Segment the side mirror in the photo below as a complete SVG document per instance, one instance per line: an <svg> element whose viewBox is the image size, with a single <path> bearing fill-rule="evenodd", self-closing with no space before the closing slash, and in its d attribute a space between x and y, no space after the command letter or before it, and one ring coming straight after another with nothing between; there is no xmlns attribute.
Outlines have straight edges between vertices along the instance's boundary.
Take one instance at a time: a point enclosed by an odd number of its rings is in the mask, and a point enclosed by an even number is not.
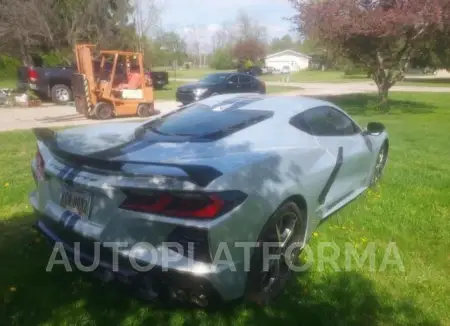
<svg viewBox="0 0 450 326"><path fill-rule="evenodd" d="M376 122L369 122L367 125L367 133L368 133L372 135L378 135L382 133L385 129L385 127L382 123Z"/></svg>

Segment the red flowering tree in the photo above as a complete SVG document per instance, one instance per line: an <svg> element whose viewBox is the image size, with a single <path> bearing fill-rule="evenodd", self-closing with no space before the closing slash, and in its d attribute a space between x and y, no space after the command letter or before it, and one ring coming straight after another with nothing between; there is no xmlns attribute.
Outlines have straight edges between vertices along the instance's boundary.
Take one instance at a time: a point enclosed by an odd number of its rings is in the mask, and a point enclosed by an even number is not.
<svg viewBox="0 0 450 326"><path fill-rule="evenodd" d="M442 29L449 0L305 0L290 0L297 13L292 19L300 33L309 38L319 40L326 44L334 46L342 55L348 58L357 65L365 67L377 85L381 103L386 104L389 90L396 82L402 79L411 57L415 50L421 47L424 42L435 36L438 31Z"/></svg>
<svg viewBox="0 0 450 326"><path fill-rule="evenodd" d="M260 40L253 38L246 39L240 40L233 46L232 50L232 54L234 58L241 62L251 61L253 63L263 59L265 55L265 45Z"/></svg>

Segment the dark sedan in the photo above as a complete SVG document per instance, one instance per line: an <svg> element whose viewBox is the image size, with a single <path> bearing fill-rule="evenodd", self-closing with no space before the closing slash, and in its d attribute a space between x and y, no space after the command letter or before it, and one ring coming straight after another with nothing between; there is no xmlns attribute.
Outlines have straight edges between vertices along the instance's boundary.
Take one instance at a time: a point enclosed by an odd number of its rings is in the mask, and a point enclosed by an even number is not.
<svg viewBox="0 0 450 326"><path fill-rule="evenodd" d="M255 93L266 94L266 88L265 83L250 75L242 73L216 73L207 76L195 83L185 85L181 86L177 89L176 96L177 101L186 104L190 103L212 96L220 94L239 93Z"/></svg>

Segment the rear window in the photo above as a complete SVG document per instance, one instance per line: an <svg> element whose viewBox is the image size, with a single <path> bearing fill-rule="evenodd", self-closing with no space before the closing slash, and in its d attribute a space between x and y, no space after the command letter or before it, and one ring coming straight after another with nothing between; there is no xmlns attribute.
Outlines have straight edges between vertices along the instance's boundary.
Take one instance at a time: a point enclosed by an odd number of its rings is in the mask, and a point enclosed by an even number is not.
<svg viewBox="0 0 450 326"><path fill-rule="evenodd" d="M178 136L188 136L196 138L220 138L234 132L238 131L269 118L273 115L273 112L261 110L244 110L238 108L260 99L249 99L238 101L235 99L231 102L225 101L214 106L210 106L197 103L191 105L155 121L147 126L152 130L163 135Z"/></svg>

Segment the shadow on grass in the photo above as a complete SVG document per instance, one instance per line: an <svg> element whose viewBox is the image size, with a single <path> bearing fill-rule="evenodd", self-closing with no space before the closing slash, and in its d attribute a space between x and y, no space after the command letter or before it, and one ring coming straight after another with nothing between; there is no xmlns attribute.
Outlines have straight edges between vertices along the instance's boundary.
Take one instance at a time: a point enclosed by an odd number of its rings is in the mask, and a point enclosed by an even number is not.
<svg viewBox="0 0 450 326"><path fill-rule="evenodd" d="M32 214L12 217L14 218L0 222L0 256L1 262L0 287L2 304L0 304L0 325L36 325L44 323L48 325L75 324L106 325L132 324L167 325L174 323L186 325L212 324L233 325L237 323L255 325L272 325L279 323L286 325L362 325L368 326L381 324L438 325L437 321L431 320L410 302L404 302L376 292L374 283L357 272L342 272L314 276L307 272L297 275L288 287L286 292L270 307L263 308L244 303L224 304L219 310L207 311L197 309L161 308L159 304L144 304L131 298L115 287L92 282L90 278L80 272L67 273L61 268L57 268L51 272L44 272L50 255L50 248L32 228L35 218Z"/></svg>
<svg viewBox="0 0 450 326"><path fill-rule="evenodd" d="M333 96L315 96L318 98L334 103L342 108L352 115L370 115L383 113L383 111L377 109L378 98L376 94L367 94L363 93L361 94L352 94ZM414 114L433 113L436 106L423 102L405 100L389 99L389 103L390 109L389 114L394 114L409 113Z"/></svg>

